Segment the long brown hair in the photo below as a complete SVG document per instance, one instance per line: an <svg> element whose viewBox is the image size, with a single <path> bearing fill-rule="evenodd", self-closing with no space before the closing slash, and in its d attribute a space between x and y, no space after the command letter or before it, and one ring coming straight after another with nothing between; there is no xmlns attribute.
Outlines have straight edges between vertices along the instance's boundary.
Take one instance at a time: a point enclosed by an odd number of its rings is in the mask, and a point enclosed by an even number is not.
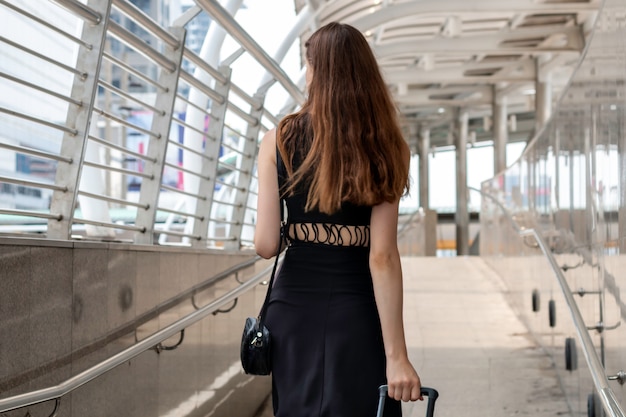
<svg viewBox="0 0 626 417"><path fill-rule="evenodd" d="M343 201L359 205L376 205L385 201L392 202L399 198L408 187L408 147L403 137L398 123L396 110L387 87L384 82L374 56L366 40L358 30L346 24L331 23L317 30L306 43L306 56L312 76L308 89L308 98L301 110L284 118L279 124L277 131L277 143L290 180L287 193L293 193L298 185L305 182L309 185L306 210L317 208L321 212L331 214L340 209ZM294 172L293 159L297 152L301 152L307 138L310 144L300 166Z"/></svg>

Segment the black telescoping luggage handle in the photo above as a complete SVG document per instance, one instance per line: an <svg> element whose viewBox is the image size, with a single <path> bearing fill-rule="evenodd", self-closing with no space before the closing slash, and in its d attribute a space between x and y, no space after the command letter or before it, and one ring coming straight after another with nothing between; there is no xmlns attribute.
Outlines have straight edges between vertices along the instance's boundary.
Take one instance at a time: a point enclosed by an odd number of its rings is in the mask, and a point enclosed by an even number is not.
<svg viewBox="0 0 626 417"><path fill-rule="evenodd" d="M425 387L421 387L421 396L428 396L428 401L427 408L426 417L434 417L434 412L435 402L439 395L437 390L431 388ZM383 413L385 400L387 396L388 389L388 385L381 385L379 388L379 401L378 406L377 417L383 417Z"/></svg>

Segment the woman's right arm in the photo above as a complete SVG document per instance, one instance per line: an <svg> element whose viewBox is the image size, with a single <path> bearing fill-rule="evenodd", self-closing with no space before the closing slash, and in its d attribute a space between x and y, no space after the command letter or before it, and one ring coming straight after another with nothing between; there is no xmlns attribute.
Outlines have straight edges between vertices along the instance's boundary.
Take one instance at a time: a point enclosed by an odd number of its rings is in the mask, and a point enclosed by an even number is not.
<svg viewBox="0 0 626 417"><path fill-rule="evenodd" d="M257 164L258 174L258 184L257 215L254 239L255 249L258 255L266 259L276 255L280 239L279 235L280 225L280 211L278 185L278 179L276 161L276 133L274 128L265 134L260 145Z"/></svg>

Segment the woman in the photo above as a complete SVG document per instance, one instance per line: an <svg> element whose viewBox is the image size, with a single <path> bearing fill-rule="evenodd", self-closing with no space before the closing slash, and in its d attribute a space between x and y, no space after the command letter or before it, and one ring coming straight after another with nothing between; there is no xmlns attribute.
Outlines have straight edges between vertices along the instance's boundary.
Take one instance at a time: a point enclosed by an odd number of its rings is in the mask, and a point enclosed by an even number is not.
<svg viewBox="0 0 626 417"><path fill-rule="evenodd" d="M408 359L402 320L402 275L396 237L399 199L408 187L409 149L402 137L394 106L369 45L359 31L345 24L331 23L316 31L306 44L308 98L300 111L284 118L276 129L268 132L261 143L258 162L259 188L255 248L260 257L269 258L275 255L280 243L279 177L282 197L286 200L288 215L285 233L288 246L283 264L274 284L265 322L272 335L273 385L273 404L275 417L368 417L375 414L379 385L388 383L390 400L386 401L385 417L401 416L400 401L421 400L419 377Z"/></svg>

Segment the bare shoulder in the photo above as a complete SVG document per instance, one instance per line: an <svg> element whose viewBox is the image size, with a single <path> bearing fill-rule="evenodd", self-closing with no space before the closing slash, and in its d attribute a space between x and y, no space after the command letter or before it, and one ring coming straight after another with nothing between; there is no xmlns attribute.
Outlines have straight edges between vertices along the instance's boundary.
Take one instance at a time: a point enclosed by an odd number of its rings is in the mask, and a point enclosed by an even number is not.
<svg viewBox="0 0 626 417"><path fill-rule="evenodd" d="M265 133L260 144L259 149L259 162L271 161L275 164L276 134L276 129L271 129Z"/></svg>
<svg viewBox="0 0 626 417"><path fill-rule="evenodd" d="M268 130L264 135L261 142L261 146L270 147L275 147L276 145L276 128L271 128L273 129Z"/></svg>

